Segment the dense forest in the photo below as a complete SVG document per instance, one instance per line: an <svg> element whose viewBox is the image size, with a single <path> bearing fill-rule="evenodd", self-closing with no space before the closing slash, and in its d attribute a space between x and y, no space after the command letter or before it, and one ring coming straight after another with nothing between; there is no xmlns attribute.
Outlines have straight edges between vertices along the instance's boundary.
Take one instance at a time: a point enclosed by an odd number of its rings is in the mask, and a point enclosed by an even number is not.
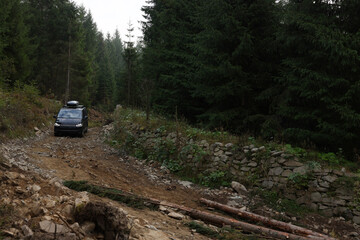
<svg viewBox="0 0 360 240"><path fill-rule="evenodd" d="M146 20L143 24L143 40L136 43L132 35L132 25L128 28L127 39L121 39L118 31L105 36L98 30L90 12L68 0L1 0L0 19L0 87L4 89L31 85L36 87L43 95L61 100L76 99L88 105L94 105L110 111L117 104L146 109L165 115L183 117L193 124L212 129L227 130L237 134L249 133L263 138L289 142L303 146L314 146L335 152L340 148L357 155L357 148L360 143L360 17L360 0L289 0L285 1L265 0L150 0L142 9Z"/></svg>

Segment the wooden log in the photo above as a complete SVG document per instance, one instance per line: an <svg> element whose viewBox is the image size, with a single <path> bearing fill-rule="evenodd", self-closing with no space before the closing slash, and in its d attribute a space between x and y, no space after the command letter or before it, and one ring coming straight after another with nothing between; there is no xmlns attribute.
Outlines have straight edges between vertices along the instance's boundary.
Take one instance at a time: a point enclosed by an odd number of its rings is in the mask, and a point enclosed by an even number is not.
<svg viewBox="0 0 360 240"><path fill-rule="evenodd" d="M207 199L201 198L200 201L208 206L221 210L225 212L233 214L243 218L246 219L256 222L260 222L269 227L279 229L283 231L300 235L309 236L315 236L320 237L325 239L334 240L334 238L332 238L323 234L312 231L308 229L304 228L288 223L283 222L269 218L256 214L241 210L237 208L231 207L227 205L221 204Z"/></svg>
<svg viewBox="0 0 360 240"><path fill-rule="evenodd" d="M187 207L164 201L160 201L156 199L150 199L151 204L157 204L177 209L183 211L188 215L193 218L202 220L209 223L220 226L226 225L241 229L245 232L249 232L261 235L269 236L276 239L302 240L327 240L330 238L325 237L321 237L310 235L302 236L290 233L280 231L264 227L259 226L252 224L236 220L237 219L228 218L213 214L197 210Z"/></svg>

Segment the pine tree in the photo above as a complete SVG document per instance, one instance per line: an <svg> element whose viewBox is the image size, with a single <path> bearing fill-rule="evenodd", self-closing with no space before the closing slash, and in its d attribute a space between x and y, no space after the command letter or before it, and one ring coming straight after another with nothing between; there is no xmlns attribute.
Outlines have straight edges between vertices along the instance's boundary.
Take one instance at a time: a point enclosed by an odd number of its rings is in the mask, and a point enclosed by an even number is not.
<svg viewBox="0 0 360 240"><path fill-rule="evenodd" d="M279 115L283 118L284 134L286 138L297 143L304 142L312 143L335 151L340 147L350 148L359 142L359 132L360 110L358 98L359 90L359 81L357 76L359 71L359 55L353 44L356 37L337 27L338 17L337 10L330 2L303 0L305 1L290 1L286 6L286 13L284 20L283 31L280 38L284 53L283 68L279 79L284 88L278 111Z"/></svg>
<svg viewBox="0 0 360 240"><path fill-rule="evenodd" d="M9 1L7 0L2 2L0 18L1 21L0 26L1 41L0 39L0 82L5 82L13 86L16 80L22 83L26 83L30 74L32 66L32 62L30 60L29 55L32 51L32 47L28 35L28 27L25 25L26 7L20 0L15 0Z"/></svg>

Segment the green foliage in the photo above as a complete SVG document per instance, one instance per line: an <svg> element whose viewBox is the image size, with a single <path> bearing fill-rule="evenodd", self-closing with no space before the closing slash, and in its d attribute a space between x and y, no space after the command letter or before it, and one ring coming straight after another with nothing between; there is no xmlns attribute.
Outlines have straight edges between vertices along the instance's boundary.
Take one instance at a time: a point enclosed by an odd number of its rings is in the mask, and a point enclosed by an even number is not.
<svg viewBox="0 0 360 240"><path fill-rule="evenodd" d="M327 153L319 153L319 155L318 155L320 160L329 164L330 165L334 166L338 166L342 160L341 157L337 156L335 153L331 152Z"/></svg>
<svg viewBox="0 0 360 240"><path fill-rule="evenodd" d="M306 174L296 173L292 173L288 178L297 189L307 189L309 184L309 182L312 178L312 175L308 173Z"/></svg>
<svg viewBox="0 0 360 240"><path fill-rule="evenodd" d="M60 103L59 103L41 98L35 88L32 86L25 85L10 92L2 91L0 88L0 115L2 116L0 119L0 139L22 137L32 134L35 126L39 128L48 124L53 115L60 107Z"/></svg>
<svg viewBox="0 0 360 240"><path fill-rule="evenodd" d="M298 147L294 147L289 144L285 144L284 148L287 153L294 155L298 157L303 158L307 156L307 151L305 149Z"/></svg>
<svg viewBox="0 0 360 240"><path fill-rule="evenodd" d="M289 199L282 199L277 192L273 191L259 190L259 194L263 199L265 204L270 207L280 212L284 212L295 215L296 216L301 216L305 215L311 211L307 208L299 205L294 201Z"/></svg>
<svg viewBox="0 0 360 240"><path fill-rule="evenodd" d="M208 187L217 188L223 186L230 186L230 178L231 177L227 176L226 172L220 171L212 171L214 172L210 172L200 173L198 177L201 184Z"/></svg>
<svg viewBox="0 0 360 240"><path fill-rule="evenodd" d="M87 181L65 181L63 185L69 188L80 192L82 191L86 191L93 194L97 195L101 197L105 197L122 203L125 203L127 206L136 208L141 209L149 207L150 206L146 204L145 199L135 195L127 193L124 193L120 190L110 188L106 188L94 185L87 183Z"/></svg>
<svg viewBox="0 0 360 240"><path fill-rule="evenodd" d="M218 232L211 229L203 225L193 221L190 222L185 225L192 229L196 230L196 232L205 236L212 238L217 238L219 237L219 233Z"/></svg>

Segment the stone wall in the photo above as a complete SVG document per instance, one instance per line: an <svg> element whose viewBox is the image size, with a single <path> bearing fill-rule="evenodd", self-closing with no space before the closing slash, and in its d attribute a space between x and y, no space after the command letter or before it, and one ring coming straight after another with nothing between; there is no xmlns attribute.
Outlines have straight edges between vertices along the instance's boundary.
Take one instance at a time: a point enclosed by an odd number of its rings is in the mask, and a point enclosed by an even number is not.
<svg viewBox="0 0 360 240"><path fill-rule="evenodd" d="M295 156L282 151L274 151L263 146L238 146L231 143L226 144L218 142L211 144L204 140L200 141L195 141L180 136L177 140L177 133L152 133L141 131L133 131L147 148L154 148L159 143L159 139L176 144L180 144L181 165L197 172L205 171L209 172L222 171L229 175L231 179L237 181L257 187L280 193L285 197L293 200L314 210L318 210L327 216L341 216L356 223L360 224L360 206L360 190L357 190L358 179L355 174L348 172L343 168L339 170L330 169L322 166L316 162L303 163Z"/></svg>

